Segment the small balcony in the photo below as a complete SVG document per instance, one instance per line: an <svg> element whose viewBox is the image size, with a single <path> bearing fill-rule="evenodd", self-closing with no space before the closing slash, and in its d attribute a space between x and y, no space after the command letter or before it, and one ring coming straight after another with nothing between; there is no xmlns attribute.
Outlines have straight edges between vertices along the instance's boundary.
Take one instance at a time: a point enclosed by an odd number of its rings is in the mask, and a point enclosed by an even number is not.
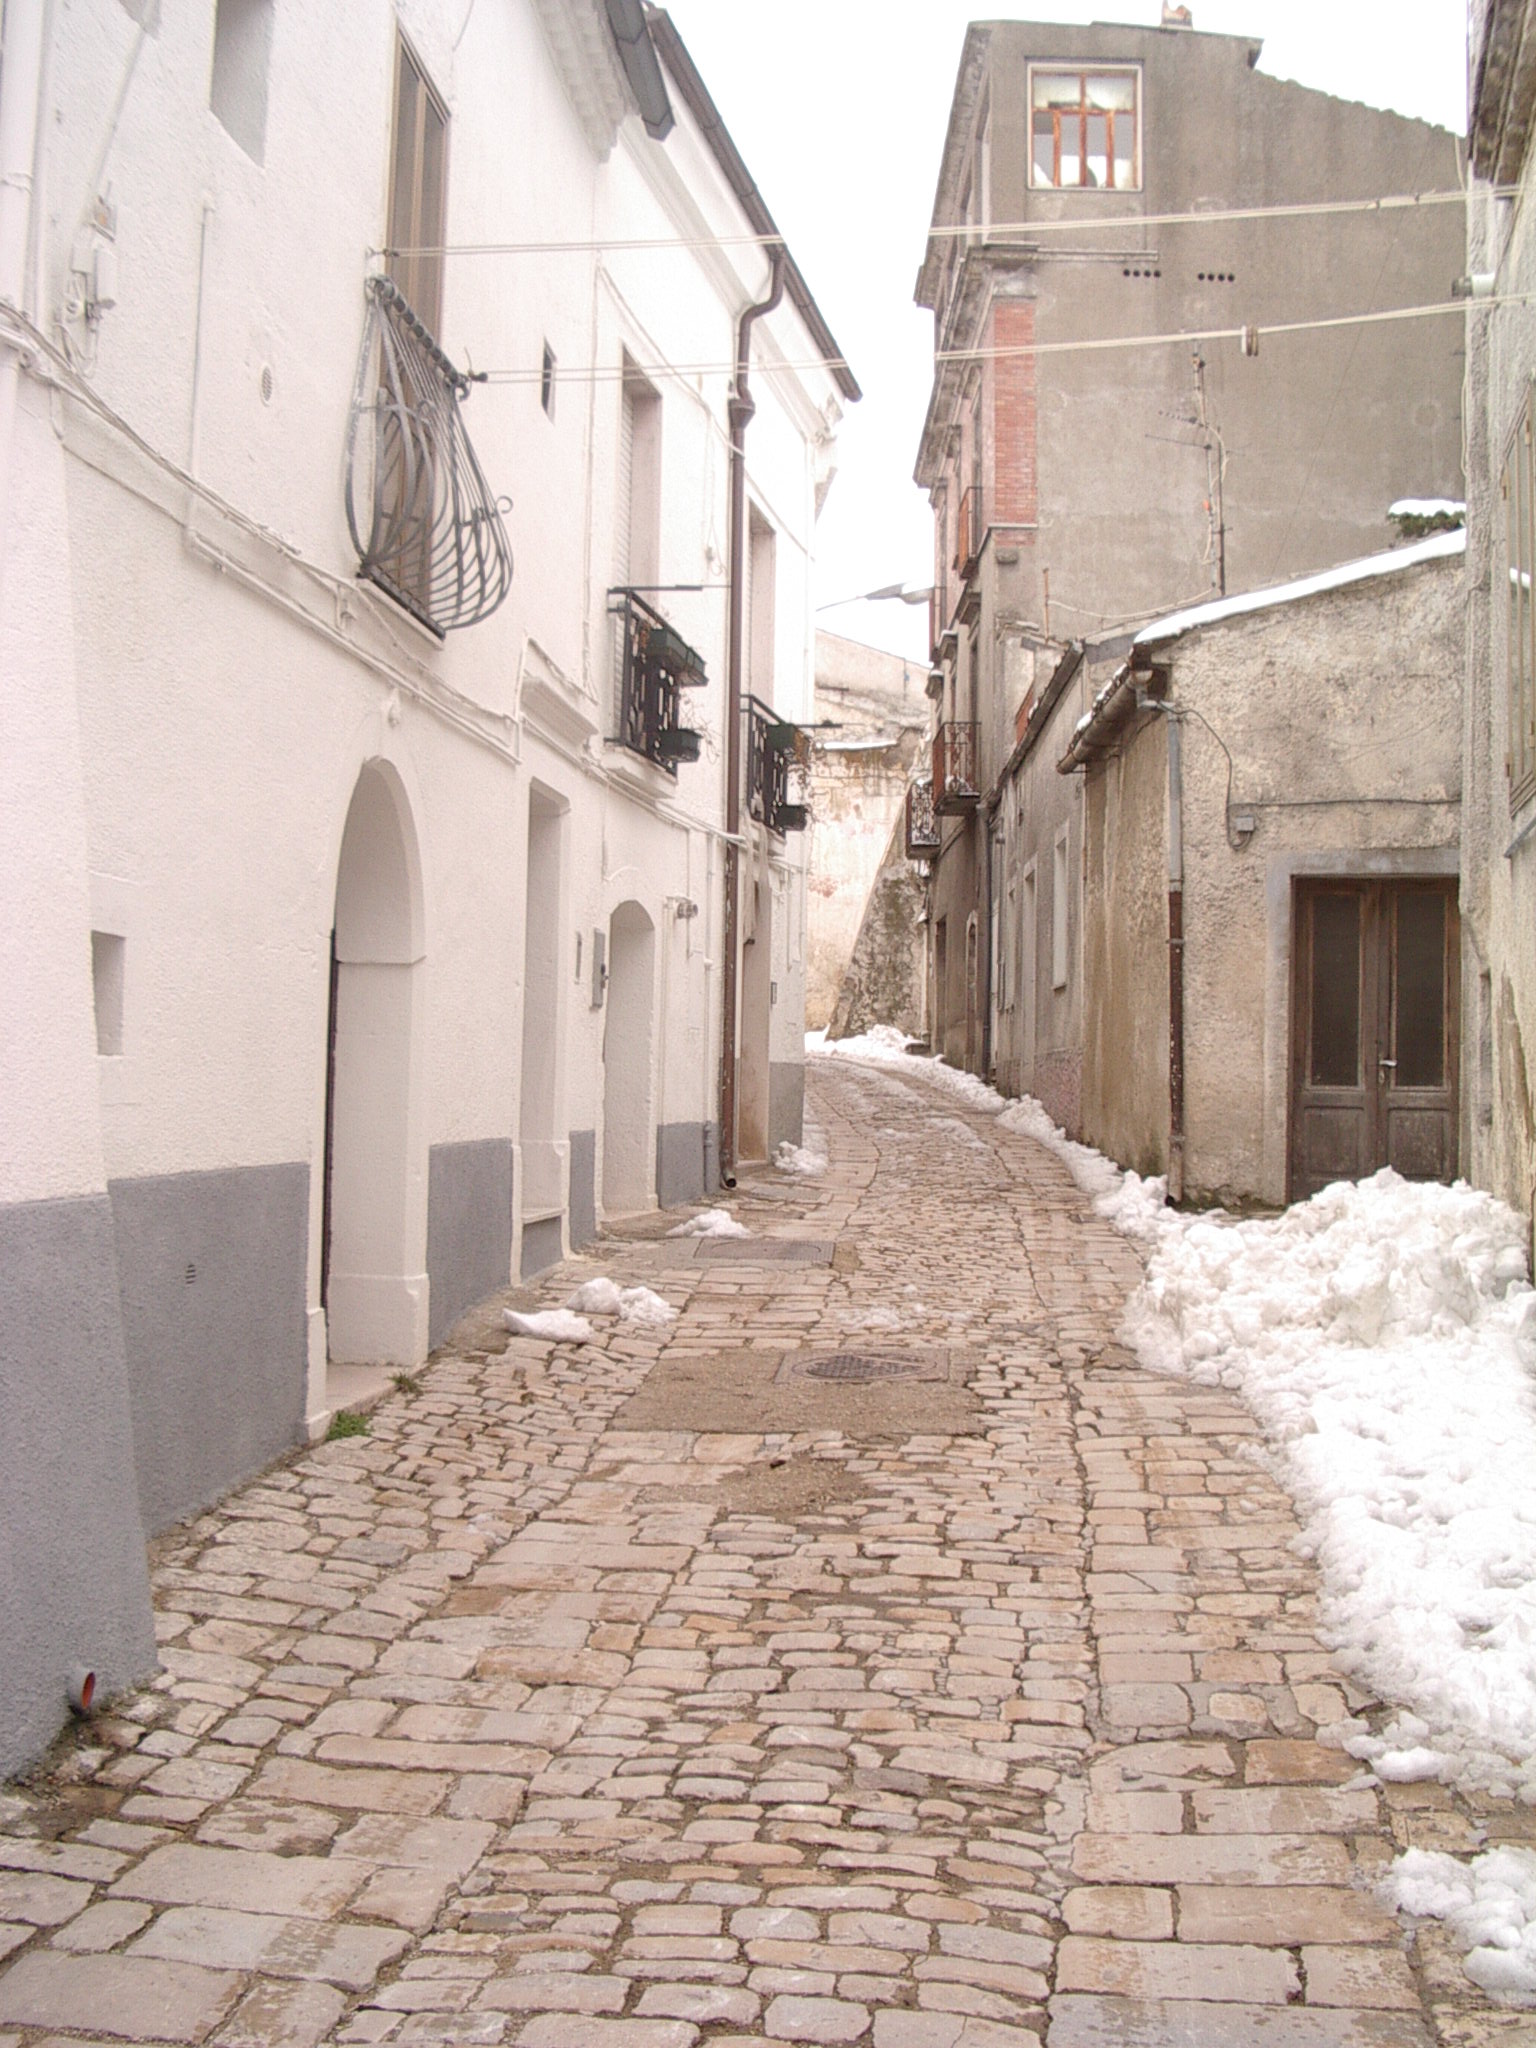
<svg viewBox="0 0 1536 2048"><path fill-rule="evenodd" d="M950 721L939 725L934 735L933 748L932 803L935 816L961 815L976 809L980 799L977 775L977 727L975 723Z"/></svg>
<svg viewBox="0 0 1536 2048"><path fill-rule="evenodd" d="M682 691L707 683L703 661L668 622L633 590L620 588L609 591L608 608L618 627L621 666L617 742L675 776L680 762L698 760L703 735L681 724Z"/></svg>
<svg viewBox="0 0 1536 2048"><path fill-rule="evenodd" d="M366 280L367 316L347 435L344 507L361 577L378 586L438 638L489 617L505 599L512 584L513 561L502 515L508 501L491 492L465 431L461 409L472 388L471 376L457 369L390 279L377 275Z"/></svg>
<svg viewBox="0 0 1536 2048"><path fill-rule="evenodd" d="M986 532L983 486L974 483L962 495L959 510L957 548L954 564L963 582L968 582L976 573Z"/></svg>
<svg viewBox="0 0 1536 2048"><path fill-rule="evenodd" d="M937 579L930 598L930 660L936 666L941 662L946 642L954 638L954 629L948 577L942 574Z"/></svg>
<svg viewBox="0 0 1536 2048"><path fill-rule="evenodd" d="M908 786L905 805L905 852L909 861L930 861L937 858L940 848L939 825L934 811L933 784L929 778L921 778Z"/></svg>
<svg viewBox="0 0 1536 2048"><path fill-rule="evenodd" d="M810 735L802 728L778 717L770 707L751 696L747 697L747 801L750 815L777 836L805 829L810 817L804 785L809 766Z"/></svg>

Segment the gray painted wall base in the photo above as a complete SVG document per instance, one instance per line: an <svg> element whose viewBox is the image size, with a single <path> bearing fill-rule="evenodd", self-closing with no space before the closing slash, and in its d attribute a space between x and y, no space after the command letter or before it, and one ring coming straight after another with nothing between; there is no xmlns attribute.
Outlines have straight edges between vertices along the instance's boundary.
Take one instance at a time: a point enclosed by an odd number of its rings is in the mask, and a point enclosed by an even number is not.
<svg viewBox="0 0 1536 2048"><path fill-rule="evenodd" d="M769 1086L768 1151L770 1159L779 1145L787 1141L798 1146L803 1140L805 1075L803 1059L786 1062L773 1062L770 1067Z"/></svg>
<svg viewBox="0 0 1536 2048"><path fill-rule="evenodd" d="M568 1217L570 1245L574 1250L590 1242L597 1234L595 1198L595 1130L582 1130L569 1133Z"/></svg>
<svg viewBox="0 0 1536 2048"><path fill-rule="evenodd" d="M527 1279L559 1262L563 1254L561 1217L553 1216L523 1226L520 1278Z"/></svg>
<svg viewBox="0 0 1536 2048"><path fill-rule="evenodd" d="M511 1139L490 1139L433 1145L429 1152L427 1267L430 1283L429 1342L434 1348L467 1309L508 1284L511 1267L513 1168Z"/></svg>
<svg viewBox="0 0 1536 2048"><path fill-rule="evenodd" d="M706 1195L719 1192L722 1186L720 1160L720 1132L718 1124L712 1121L704 1125L704 1174Z"/></svg>
<svg viewBox="0 0 1536 2048"><path fill-rule="evenodd" d="M104 1195L0 1207L0 1385L5 1389L0 1455L0 1779L11 1775L40 1756L68 1715L68 1676L78 1664L96 1671L103 1698L152 1676L156 1662L144 1539L138 1499L111 1204Z"/></svg>
<svg viewBox="0 0 1536 2048"><path fill-rule="evenodd" d="M708 1145L709 1127L700 1123L678 1123L657 1127L656 1185L658 1205L665 1208L701 1199L708 1183Z"/></svg>
<svg viewBox="0 0 1536 2048"><path fill-rule="evenodd" d="M300 1440L305 1392L309 1168L304 1162L114 1181L109 1186L116 1233L124 1335L142 1517L151 1535L206 1505Z"/></svg>

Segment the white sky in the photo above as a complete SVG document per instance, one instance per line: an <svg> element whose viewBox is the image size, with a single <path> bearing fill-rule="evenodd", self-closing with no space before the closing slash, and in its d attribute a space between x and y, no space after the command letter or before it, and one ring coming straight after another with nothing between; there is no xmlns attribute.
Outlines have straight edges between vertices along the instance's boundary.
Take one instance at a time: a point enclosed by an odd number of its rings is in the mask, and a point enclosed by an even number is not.
<svg viewBox="0 0 1536 2048"><path fill-rule="evenodd" d="M865 393L841 427L837 477L819 525L819 604L900 581L921 588L931 579L931 523L925 500L910 479L931 379L932 320L912 303L966 23L999 16L955 0L666 0L669 11ZM1263 38L1262 70L1333 93L1465 130L1466 0L1192 0L1195 28ZM887 602L821 611L822 626L926 661L927 609ZM1114 19L1148 27L1160 20L1160 0L1050 0L1035 18L1077 22Z"/></svg>

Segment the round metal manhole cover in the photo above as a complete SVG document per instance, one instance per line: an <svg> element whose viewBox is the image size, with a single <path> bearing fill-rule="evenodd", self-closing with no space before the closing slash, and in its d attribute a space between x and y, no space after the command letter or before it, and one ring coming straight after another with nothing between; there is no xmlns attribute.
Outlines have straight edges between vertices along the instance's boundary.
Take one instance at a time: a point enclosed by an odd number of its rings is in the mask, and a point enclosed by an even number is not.
<svg viewBox="0 0 1536 2048"><path fill-rule="evenodd" d="M856 1352L843 1352L809 1363L805 1368L806 1377L817 1380L858 1383L913 1376L924 1372L926 1362L919 1359L909 1359Z"/></svg>

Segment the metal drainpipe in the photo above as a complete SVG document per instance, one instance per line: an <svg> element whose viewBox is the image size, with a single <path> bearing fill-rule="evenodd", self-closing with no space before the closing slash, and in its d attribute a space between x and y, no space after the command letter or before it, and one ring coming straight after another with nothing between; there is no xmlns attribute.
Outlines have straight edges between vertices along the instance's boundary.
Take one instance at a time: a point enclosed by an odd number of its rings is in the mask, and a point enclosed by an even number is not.
<svg viewBox="0 0 1536 2048"><path fill-rule="evenodd" d="M720 1164L722 1185L735 1186L737 1095L736 1043L738 999L742 734L741 730L746 517L745 430L757 409L748 389L752 325L779 305L784 291L786 252L782 243L771 247L771 279L768 297L744 309L737 326L734 384L728 408L730 435L728 524L727 763L720 1095Z"/></svg>
<svg viewBox="0 0 1536 2048"><path fill-rule="evenodd" d="M1170 705L1165 722L1168 757L1168 884L1170 1141L1167 1195L1170 1202L1182 1202L1184 1192L1185 1136L1183 856L1182 831L1182 712Z"/></svg>

